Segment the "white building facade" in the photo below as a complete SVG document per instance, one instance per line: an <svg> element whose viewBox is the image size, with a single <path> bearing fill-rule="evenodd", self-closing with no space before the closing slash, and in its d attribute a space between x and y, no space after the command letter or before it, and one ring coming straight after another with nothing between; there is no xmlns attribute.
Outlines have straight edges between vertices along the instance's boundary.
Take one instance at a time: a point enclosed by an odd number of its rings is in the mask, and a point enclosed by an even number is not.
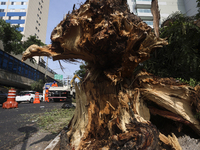
<svg viewBox="0 0 200 150"><path fill-rule="evenodd" d="M24 36L26 36L21 40L25 40L31 35L35 36L39 39L44 43L45 43L46 37L46 33L48 18L49 6L50 0L0 0L0 19L4 19L7 22L14 25L19 25L20 27L19 29Z"/></svg>
<svg viewBox="0 0 200 150"><path fill-rule="evenodd" d="M162 24L162 21L168 17L168 16L174 12L180 11L183 14L185 14L189 16L195 15L197 12L196 4L197 6L196 0L158 0L158 2L160 13L160 21ZM130 11L137 15L150 26L153 27L153 16L152 16L150 8L151 8L151 0L127 0L127 1L129 5Z"/></svg>

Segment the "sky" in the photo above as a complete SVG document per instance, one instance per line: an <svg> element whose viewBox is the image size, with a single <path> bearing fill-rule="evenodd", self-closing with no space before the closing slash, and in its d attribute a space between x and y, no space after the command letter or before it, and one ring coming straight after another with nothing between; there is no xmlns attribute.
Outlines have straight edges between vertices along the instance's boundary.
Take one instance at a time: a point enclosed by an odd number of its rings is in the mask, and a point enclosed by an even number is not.
<svg viewBox="0 0 200 150"><path fill-rule="evenodd" d="M83 3L86 1L84 0L50 0L49 12L48 17L48 21L46 35L46 40L45 44L51 44L51 40L50 39L51 33L56 26L63 20L63 18L68 12L69 11L71 12L73 8L73 5L76 4L76 8L78 8L80 3L82 2ZM64 71L64 73L60 68L60 66L58 61L54 61L50 59L48 59L48 67L50 68L58 74L64 75L63 76L63 78L67 78L69 76L73 76L76 70L79 70L80 63L70 64L72 63L66 63L62 61L61 62L62 66L65 68ZM45 60L47 59L46 57Z"/></svg>

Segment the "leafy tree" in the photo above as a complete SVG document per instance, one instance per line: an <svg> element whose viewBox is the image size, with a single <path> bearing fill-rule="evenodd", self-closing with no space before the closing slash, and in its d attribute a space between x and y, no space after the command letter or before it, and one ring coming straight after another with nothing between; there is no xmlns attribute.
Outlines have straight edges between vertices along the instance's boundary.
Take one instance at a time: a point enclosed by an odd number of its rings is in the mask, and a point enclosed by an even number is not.
<svg viewBox="0 0 200 150"><path fill-rule="evenodd" d="M25 51L29 46L32 46L30 45L35 44L39 46L44 46L45 45L41 40L36 38L36 36L32 36L32 35L28 37L26 41L23 42L23 47Z"/></svg>
<svg viewBox="0 0 200 150"><path fill-rule="evenodd" d="M157 54L157 55L156 59L153 53L151 60L150 59L144 63L144 68L156 75L158 75L164 77L168 77L170 76L176 78L181 78L186 80L190 80L190 78L193 78L199 81L200 81L200 77L198 75L200 72L200 67L199 69L200 63L200 28L194 24L194 17L187 17L182 14L178 13L174 13L168 17L166 21L164 21L161 27L160 32L160 37L163 38L167 37L169 44L160 49Z"/></svg>
<svg viewBox="0 0 200 150"><path fill-rule="evenodd" d="M36 81L31 84L31 90L33 90L41 93L43 90L44 82L41 78L39 81Z"/></svg>
<svg viewBox="0 0 200 150"><path fill-rule="evenodd" d="M27 40L23 42L21 41L23 36L19 30L18 31L19 27L18 25L11 25L11 24L6 22L5 20L1 19L0 20L0 40L3 42L4 50L9 53L13 52L15 54L20 54L27 49L30 45L35 44L36 44L40 46L43 46L46 45L34 36L31 36L27 38Z"/></svg>
<svg viewBox="0 0 200 150"><path fill-rule="evenodd" d="M81 79L81 80L85 77L86 73L86 67L85 69L86 63L84 63L79 66L80 70L76 70L74 74L77 74Z"/></svg>
<svg viewBox="0 0 200 150"><path fill-rule="evenodd" d="M20 27L18 26L14 26L16 25L11 26L11 24L6 22L5 20L1 19L0 20L0 40L3 42L4 50L9 53L13 52L15 54L19 54L23 52L23 48L22 45L21 40L23 36L18 29Z"/></svg>
<svg viewBox="0 0 200 150"><path fill-rule="evenodd" d="M35 44L39 46L44 46L45 45L41 40L36 38L36 36L32 36L32 35L28 37L26 41L23 42L23 46L22 44L24 50L25 50L30 46L33 44ZM30 62L35 63L35 59L33 58L29 58Z"/></svg>

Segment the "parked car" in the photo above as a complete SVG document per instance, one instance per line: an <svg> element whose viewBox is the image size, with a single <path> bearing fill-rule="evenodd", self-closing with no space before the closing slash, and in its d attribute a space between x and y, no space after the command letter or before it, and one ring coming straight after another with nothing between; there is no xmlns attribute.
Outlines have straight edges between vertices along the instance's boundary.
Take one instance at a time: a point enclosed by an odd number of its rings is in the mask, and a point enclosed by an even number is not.
<svg viewBox="0 0 200 150"><path fill-rule="evenodd" d="M7 96L8 94L1 91L0 92L0 104L2 104L7 101Z"/></svg>
<svg viewBox="0 0 200 150"><path fill-rule="evenodd" d="M18 103L27 101L31 103L33 103L35 96L35 92L37 91L22 91L18 94L17 94L16 98L16 102L18 102Z"/></svg>

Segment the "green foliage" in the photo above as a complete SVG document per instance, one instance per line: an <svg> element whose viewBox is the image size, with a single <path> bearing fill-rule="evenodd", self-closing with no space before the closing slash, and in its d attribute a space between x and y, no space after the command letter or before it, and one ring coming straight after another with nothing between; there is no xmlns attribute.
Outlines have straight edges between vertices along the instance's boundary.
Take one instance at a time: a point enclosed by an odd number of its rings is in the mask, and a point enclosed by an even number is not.
<svg viewBox="0 0 200 150"><path fill-rule="evenodd" d="M178 13L173 14L167 18L169 22L165 21L160 30L160 37L164 38L168 37L167 38L169 44L157 51L157 55L156 58L154 53L151 58L144 63L144 68L148 71L156 75L163 77L168 77L181 78L185 80L190 80L190 78L200 81L200 76L197 74L200 74L200 28L193 24L195 18L191 17L187 17L182 14Z"/></svg>
<svg viewBox="0 0 200 150"><path fill-rule="evenodd" d="M28 37L26 41L23 42L21 41L23 36L19 30L18 31L19 26L11 25L11 24L6 22L5 20L1 19L0 20L0 39L3 43L4 49L4 51L9 53L14 52L12 53L16 55L18 54L22 54L22 52L26 50L29 46L33 44L37 44L39 46L43 46L46 45L34 36L32 36ZM30 58L30 62L34 63L35 61L35 59L34 58Z"/></svg>
<svg viewBox="0 0 200 150"><path fill-rule="evenodd" d="M76 70L74 74L77 74L81 79L81 80L85 77L86 73L86 69L85 66L86 68L86 63L84 63L79 66L80 70Z"/></svg>
<svg viewBox="0 0 200 150"><path fill-rule="evenodd" d="M45 45L41 40L36 38L36 36L32 36L32 35L28 37L26 41L23 42L23 46L22 44L24 50L25 50L30 46L34 44L38 45L39 46L44 46ZM35 63L36 62L34 58L29 58L29 59L31 63Z"/></svg>
<svg viewBox="0 0 200 150"><path fill-rule="evenodd" d="M176 79L183 83L189 84L190 86L194 87L198 84L200 83L200 81L199 83L196 79L190 78L189 80L181 79L183 78L178 78Z"/></svg>
<svg viewBox="0 0 200 150"><path fill-rule="evenodd" d="M44 82L41 78L39 81L36 81L31 84L31 90L32 90L42 93L44 84Z"/></svg>
<svg viewBox="0 0 200 150"><path fill-rule="evenodd" d="M18 31L19 26L11 26L11 24L10 23L6 23L6 21L2 19L0 19L0 40L3 42L4 50L9 53L13 52L15 54L19 54L23 52L23 48L22 45L21 40L23 36L20 32L21 31Z"/></svg>
<svg viewBox="0 0 200 150"><path fill-rule="evenodd" d="M25 50L30 46L33 44L35 44L39 46L43 46L46 45L42 42L40 41L42 40L37 39L36 36L32 36L32 35L28 37L26 41L24 41L23 46L24 50Z"/></svg>

